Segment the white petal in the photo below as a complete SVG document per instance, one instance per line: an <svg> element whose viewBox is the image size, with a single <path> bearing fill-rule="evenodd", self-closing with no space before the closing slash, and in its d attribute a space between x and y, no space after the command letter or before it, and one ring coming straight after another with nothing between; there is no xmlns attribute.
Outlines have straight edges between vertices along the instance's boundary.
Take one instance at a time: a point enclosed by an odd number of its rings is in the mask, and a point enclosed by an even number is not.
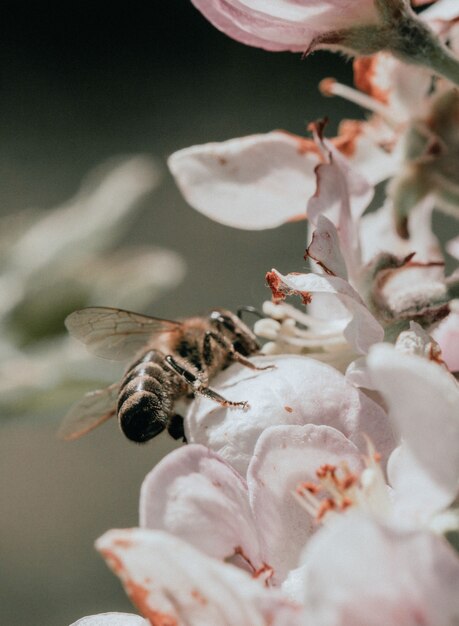
<svg viewBox="0 0 459 626"><path fill-rule="evenodd" d="M448 241L446 248L449 254L459 260L459 236Z"/></svg>
<svg viewBox="0 0 459 626"><path fill-rule="evenodd" d="M314 167L319 161L317 148L313 142L284 132L276 131L263 135L255 135L231 140L221 143L212 143L183 149L170 156L168 164L185 199L196 209L208 217L223 224L239 228L253 230L276 227L288 221L306 217L306 205L315 188Z"/></svg>
<svg viewBox="0 0 459 626"><path fill-rule="evenodd" d="M395 519L400 527L415 528L429 523L435 513L442 510L450 504L454 494L437 483L426 469L403 444L390 455L387 469L389 481L393 489L392 493Z"/></svg>
<svg viewBox="0 0 459 626"><path fill-rule="evenodd" d="M313 294L318 293L322 298L327 295L332 302L338 300L349 312L351 318L344 331L344 336L355 351L361 354L365 354L373 343L382 341L384 336L384 330L365 305L356 291L343 279L336 277L315 275L311 273L307 274L289 274L284 276L276 270L271 270L279 284L274 284L280 293L283 289L286 294L295 293L300 295L307 303Z"/></svg>
<svg viewBox="0 0 459 626"><path fill-rule="evenodd" d="M405 443L422 467L438 485L438 489L447 490L454 499L458 489L459 461L459 386L453 377L442 367L436 363L414 355L401 354L386 343L372 349L367 359L368 366L375 386L381 393L389 408L389 413Z"/></svg>
<svg viewBox="0 0 459 626"><path fill-rule="evenodd" d="M141 617L133 614L117 613L103 613L105 614L100 614L84 617L69 626L149 626L150 623Z"/></svg>
<svg viewBox="0 0 459 626"><path fill-rule="evenodd" d="M352 471L362 470L361 461L361 454L356 446L341 433L334 428L309 424L302 426L289 425L272 427L265 430L258 439L248 470L247 478L254 517L259 530L260 540L264 549L265 560L274 568L273 581L279 584L283 581L290 571L298 566L299 553L309 537L315 531L317 522L311 518L295 498L293 494L300 483L308 481L317 482L316 470L325 464L338 465L344 461Z"/></svg>
<svg viewBox="0 0 459 626"><path fill-rule="evenodd" d="M232 557L239 547L257 570L263 565L259 555L257 532L253 522L246 482L237 472L214 453L203 446L191 444L169 453L146 477L141 488L140 505L140 526L147 528L167 531L176 536L181 538L208 555L221 559Z"/></svg>
<svg viewBox="0 0 459 626"><path fill-rule="evenodd" d="M317 533L310 541L303 556L306 571L305 588L306 623L316 626L421 626L454 626L459 618L459 561L453 550L441 539L428 532L407 533L394 530L362 517L351 514L342 517Z"/></svg>
<svg viewBox="0 0 459 626"><path fill-rule="evenodd" d="M110 530L97 541L96 546L123 583L126 591L143 616L149 620L152 626L249 626L262 626L288 624L285 618L289 616L293 626L296 609L276 593L264 588L260 582L252 579L248 574L231 565L225 564L204 555L184 542L164 532L141 529Z"/></svg>
<svg viewBox="0 0 459 626"><path fill-rule="evenodd" d="M394 447L393 435L384 412L379 406L346 381L345 377L331 366L303 356L272 355L268 357L257 357L250 360L259 365L275 364L276 369L255 373L239 365L233 365L213 379L212 387L225 397L235 401L248 401L250 405L247 410L225 408L207 399L199 398L193 402L185 419L185 427L188 441L204 444L219 454L241 473L245 474L259 436L269 426L288 424L304 425L309 423L332 426L341 432L365 452L367 443L361 439L362 431L369 436L380 453L386 457Z"/></svg>
<svg viewBox="0 0 459 626"><path fill-rule="evenodd" d="M312 240L307 250L307 254L324 269L326 273L335 275L347 281L347 272L346 265L340 247L339 236L337 230L332 222L324 215L319 215L317 222L317 226L313 232L312 236Z"/></svg>

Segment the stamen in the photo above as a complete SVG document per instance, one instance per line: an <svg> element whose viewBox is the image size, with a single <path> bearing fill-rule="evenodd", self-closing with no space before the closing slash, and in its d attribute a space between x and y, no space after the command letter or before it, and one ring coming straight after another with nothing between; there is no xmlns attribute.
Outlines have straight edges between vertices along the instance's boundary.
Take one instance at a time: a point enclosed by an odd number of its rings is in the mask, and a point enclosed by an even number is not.
<svg viewBox="0 0 459 626"><path fill-rule="evenodd" d="M357 506L363 510L384 515L390 503L384 475L380 465L381 456L374 448L371 442L367 438L368 455L363 457L365 468L359 473L352 472L346 460L337 465L323 464L315 472L318 482L306 481L299 484L293 494L295 498L313 519L317 522L324 522L325 517L345 511L352 506Z"/></svg>
<svg viewBox="0 0 459 626"><path fill-rule="evenodd" d="M396 130L400 127L400 122L390 114L390 108L368 95L348 86L342 84L331 78L327 78L320 81L319 88L322 94L326 96L337 96L354 103L380 116L392 128Z"/></svg>

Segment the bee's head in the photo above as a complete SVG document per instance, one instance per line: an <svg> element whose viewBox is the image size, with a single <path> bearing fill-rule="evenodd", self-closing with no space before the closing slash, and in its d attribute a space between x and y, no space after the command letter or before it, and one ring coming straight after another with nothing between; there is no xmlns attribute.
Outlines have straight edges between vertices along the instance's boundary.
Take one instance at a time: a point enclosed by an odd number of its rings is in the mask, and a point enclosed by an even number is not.
<svg viewBox="0 0 459 626"><path fill-rule="evenodd" d="M254 334L246 324L237 316L228 310L221 309L212 311L210 315L210 320L217 330L230 340L236 351L245 356L249 356L259 351L260 348Z"/></svg>

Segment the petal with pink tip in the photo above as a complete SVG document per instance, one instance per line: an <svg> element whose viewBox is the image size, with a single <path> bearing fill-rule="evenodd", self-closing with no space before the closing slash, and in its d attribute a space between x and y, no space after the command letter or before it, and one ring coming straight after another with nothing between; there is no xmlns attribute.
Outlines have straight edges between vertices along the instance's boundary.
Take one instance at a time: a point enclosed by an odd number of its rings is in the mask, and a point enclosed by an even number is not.
<svg viewBox="0 0 459 626"><path fill-rule="evenodd" d="M232 467L210 450L202 445L190 444L168 454L146 477L141 488L140 503L140 523L142 527L158 530L165 530L186 541L206 554L221 559L229 558L238 553L244 554L256 570L263 565L259 555L258 539L251 512L246 482Z"/></svg>
<svg viewBox="0 0 459 626"><path fill-rule="evenodd" d="M182 193L191 206L211 219L229 226L251 230L274 228L288 221L306 217L306 202L314 192L315 184L314 168L319 161L318 150L313 142L282 131L275 131L264 135L256 135L183 149L170 156L168 164Z"/></svg>
<svg viewBox="0 0 459 626"><path fill-rule="evenodd" d="M343 3L336 0L321 0L315 2L308 0L191 0L194 4L214 26L229 36L243 43L273 51L285 50L305 52L311 45L315 37L326 32L376 23L378 18L373 2L365 0L359 2Z"/></svg>
<svg viewBox="0 0 459 626"><path fill-rule="evenodd" d="M375 387L382 395L389 408L389 414L403 438L404 442L418 462L440 489L455 495L459 486L459 408L459 386L454 378L441 365L416 355L402 354L388 344L373 347L367 358L367 363Z"/></svg>
<svg viewBox="0 0 459 626"><path fill-rule="evenodd" d="M257 626L282 626L298 624L296 617L298 610L274 591L264 588L260 582L252 579L248 574L231 565L222 563L203 554L179 539L161 531L135 529L111 530L97 540L96 546L111 568L120 578L131 600L152 626Z"/></svg>
<svg viewBox="0 0 459 626"><path fill-rule="evenodd" d="M452 626L459 619L459 561L453 550L440 538L428 532L401 532L382 525L368 518L350 513L342 517L317 533L309 542L303 555L305 574L304 586L306 614L305 623L317 626L384 626L390 625L417 626Z"/></svg>
<svg viewBox="0 0 459 626"><path fill-rule="evenodd" d="M84 617L69 626L149 626L149 623L143 618L137 615L121 613L103 613L105 614L100 614Z"/></svg>
<svg viewBox="0 0 459 626"><path fill-rule="evenodd" d="M344 280L338 277L316 275L311 273L307 274L293 274L283 275L273 268L269 278L271 289L275 289L274 295L298 295L307 303L313 299L314 294L321 294L321 301L327 295L332 303L339 301L349 312L350 320L344 331L344 335L346 339L356 352L363 354L367 353L372 344L382 341L384 337L384 331L382 327L370 312L356 291Z"/></svg>
<svg viewBox="0 0 459 626"><path fill-rule="evenodd" d="M272 363L277 368L256 373L236 363L212 379L212 388L229 400L249 402L249 409L225 408L206 398L197 398L191 405L185 419L185 428L188 441L203 444L219 454L238 471L245 476L259 436L267 427L288 424L304 425L309 423L334 427L356 444L362 452L366 452L367 445L361 434L366 432L385 459L395 446L391 427L383 410L374 402L346 381L345 377L333 367L311 358L292 355L272 355L268 357L255 357L250 360L261 367Z"/></svg>
<svg viewBox="0 0 459 626"><path fill-rule="evenodd" d="M303 426L292 425L271 427L263 432L257 442L247 475L252 509L259 532L266 560L274 569L273 582L280 584L285 579L289 572L298 566L300 551L316 527L316 523L295 499L293 494L301 482L317 482L316 470L325 464L338 465L345 462L351 471L362 470L361 454L357 447L340 432L332 427L308 424Z"/></svg>

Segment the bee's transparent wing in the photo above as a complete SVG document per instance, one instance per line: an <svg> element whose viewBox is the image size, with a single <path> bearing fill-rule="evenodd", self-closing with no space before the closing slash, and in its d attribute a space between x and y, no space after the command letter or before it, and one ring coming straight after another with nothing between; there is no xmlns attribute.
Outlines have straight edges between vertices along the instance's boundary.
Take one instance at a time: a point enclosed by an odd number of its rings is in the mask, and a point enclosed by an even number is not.
<svg viewBox="0 0 459 626"><path fill-rule="evenodd" d="M132 357L148 340L157 335L175 330L181 326L179 322L147 316L119 309L104 307L90 307L76 311L68 316L65 321L66 326L70 334L87 345L91 352L100 357L115 360L124 360Z"/></svg>
<svg viewBox="0 0 459 626"><path fill-rule="evenodd" d="M58 438L65 440L74 440L86 434L116 414L116 404L120 383L115 383L105 388L86 393L83 398L74 404L63 419L58 431Z"/></svg>

